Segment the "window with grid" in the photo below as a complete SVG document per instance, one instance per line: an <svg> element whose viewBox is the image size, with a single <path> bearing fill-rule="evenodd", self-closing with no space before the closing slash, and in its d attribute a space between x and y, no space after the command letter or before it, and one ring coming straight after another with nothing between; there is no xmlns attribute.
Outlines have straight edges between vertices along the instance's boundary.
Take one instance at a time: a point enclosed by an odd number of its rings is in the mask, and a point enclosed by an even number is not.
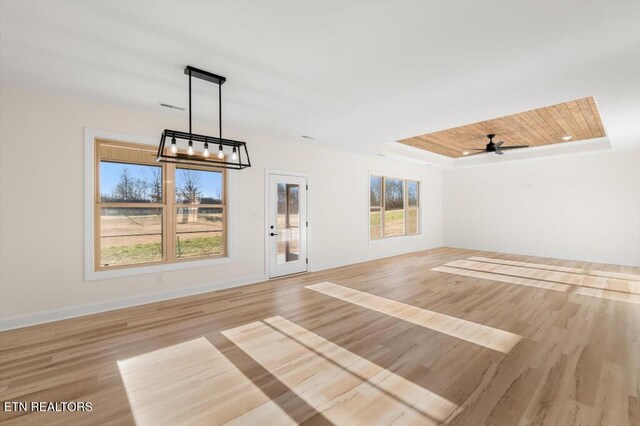
<svg viewBox="0 0 640 426"><path fill-rule="evenodd" d="M200 169L196 167L184 167L155 161L156 153L153 147L119 142L97 141L96 152L95 231L95 269L100 270L226 256L225 185L226 174L224 170Z"/></svg>
<svg viewBox="0 0 640 426"><path fill-rule="evenodd" d="M370 240L378 239L387 237L420 234L420 225L419 182L411 180L371 175L370 180L370 211L369 216Z"/></svg>

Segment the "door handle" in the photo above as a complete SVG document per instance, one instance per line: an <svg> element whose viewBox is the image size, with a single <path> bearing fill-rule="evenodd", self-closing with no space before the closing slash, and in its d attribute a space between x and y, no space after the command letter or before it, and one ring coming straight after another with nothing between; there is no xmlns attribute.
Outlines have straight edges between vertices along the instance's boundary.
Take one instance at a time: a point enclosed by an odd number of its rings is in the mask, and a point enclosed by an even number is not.
<svg viewBox="0 0 640 426"><path fill-rule="evenodd" d="M270 235L271 236L276 236L279 234L271 232Z"/></svg>

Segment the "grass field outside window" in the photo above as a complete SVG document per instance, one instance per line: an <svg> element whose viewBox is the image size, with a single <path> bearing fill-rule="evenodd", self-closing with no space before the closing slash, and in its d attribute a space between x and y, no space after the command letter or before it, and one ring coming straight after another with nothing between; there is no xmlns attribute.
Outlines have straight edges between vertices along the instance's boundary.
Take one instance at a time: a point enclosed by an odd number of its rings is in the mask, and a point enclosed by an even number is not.
<svg viewBox="0 0 640 426"><path fill-rule="evenodd" d="M420 234L419 191L419 182L410 180L371 175L370 180L370 202L369 225L369 235L371 240L379 239L388 237Z"/></svg>
<svg viewBox="0 0 640 426"><path fill-rule="evenodd" d="M95 230L96 245L94 267L96 271L118 267L138 266L226 256L225 173L223 169L178 166L170 163L157 163L155 150L143 145L98 140L96 149Z"/></svg>

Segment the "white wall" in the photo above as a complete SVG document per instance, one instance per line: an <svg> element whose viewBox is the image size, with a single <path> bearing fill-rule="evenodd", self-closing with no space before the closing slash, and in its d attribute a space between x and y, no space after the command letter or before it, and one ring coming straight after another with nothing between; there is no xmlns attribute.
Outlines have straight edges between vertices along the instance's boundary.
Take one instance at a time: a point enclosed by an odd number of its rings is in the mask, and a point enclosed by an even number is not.
<svg viewBox="0 0 640 426"><path fill-rule="evenodd" d="M228 136L248 141L254 168L230 172L232 216L231 231L232 260L229 264L162 273L159 283L155 274L87 282L83 280L84 261L83 208L84 198L83 129L87 127L158 138L163 128L184 128L184 115L169 112L147 113L79 100L2 88L0 104L0 327L6 328L257 281L265 279L264 226L264 170L271 169L303 172L309 174L310 268L314 270L445 245L571 259L634 265L640 265L640 151L600 152L455 169L444 172L416 165L321 148L322 141L305 143L274 141L258 135L227 132ZM368 172L422 180L422 235L368 242ZM215 126L196 128L215 134Z"/></svg>
<svg viewBox="0 0 640 426"><path fill-rule="evenodd" d="M639 266L640 262L640 150L628 151L605 151L541 159L536 159L448 170L444 173L444 230L446 246L489 250L510 253Z"/></svg>
<svg viewBox="0 0 640 426"><path fill-rule="evenodd" d="M416 165L320 148L323 142L305 143L288 143L268 140L260 136L228 133L229 137L248 141L253 167L247 170L230 172L230 183L233 189L231 235L233 258L229 264L163 273L159 283L156 274L87 282L83 281L83 193L83 128L87 127L158 138L164 128L185 128L185 116L171 113L148 114L113 106L3 88L0 106L0 195L0 318L5 328L185 294L263 280L265 275L264 230L264 180L265 168L309 173L310 266L313 270L435 247L442 246L442 175L440 171ZM368 242L368 175L369 171L422 180L422 235ZM195 127L203 131L217 132L214 122L212 128Z"/></svg>

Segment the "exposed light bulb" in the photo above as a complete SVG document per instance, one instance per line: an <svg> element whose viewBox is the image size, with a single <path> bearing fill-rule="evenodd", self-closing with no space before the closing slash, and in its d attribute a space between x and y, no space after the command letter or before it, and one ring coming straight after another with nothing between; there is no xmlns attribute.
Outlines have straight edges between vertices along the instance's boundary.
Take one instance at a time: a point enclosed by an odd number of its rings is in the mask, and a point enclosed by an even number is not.
<svg viewBox="0 0 640 426"><path fill-rule="evenodd" d="M208 148L208 144L206 141L204 145L204 150L202 154L206 159L207 156L208 158L210 154Z"/></svg>
<svg viewBox="0 0 640 426"><path fill-rule="evenodd" d="M187 151L188 156L189 155L193 155L194 153L193 144L191 140L190 139Z"/></svg>
<svg viewBox="0 0 640 426"><path fill-rule="evenodd" d="M171 141L170 152L174 154L177 153L178 149L176 144L176 140L174 136Z"/></svg>
<svg viewBox="0 0 640 426"><path fill-rule="evenodd" d="M219 159L223 159L224 157L223 147L221 143L219 146L219 150L217 156Z"/></svg>
<svg viewBox="0 0 640 426"><path fill-rule="evenodd" d="M231 158L233 161L236 161L238 158L236 147L234 145Z"/></svg>

